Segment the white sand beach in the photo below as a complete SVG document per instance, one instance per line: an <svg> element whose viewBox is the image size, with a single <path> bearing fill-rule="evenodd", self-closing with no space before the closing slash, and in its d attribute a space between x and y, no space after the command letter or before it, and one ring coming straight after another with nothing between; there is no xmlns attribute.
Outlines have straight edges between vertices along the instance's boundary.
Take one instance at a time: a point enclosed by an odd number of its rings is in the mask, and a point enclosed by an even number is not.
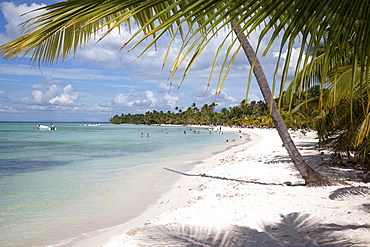
<svg viewBox="0 0 370 247"><path fill-rule="evenodd" d="M315 132L309 132L305 135L299 132L292 132L292 136L302 154L313 168L333 178L348 181L348 185L315 188L303 186L304 182L290 160L288 155L281 142L276 130L258 129L231 129L227 131L242 131L243 138L230 142L231 148L225 152L213 155L188 172L168 170L169 174L178 173L178 178L172 185L171 190L164 193L159 200L138 217L121 225L99 231L69 243L68 246L103 246L107 247L126 246L370 246L370 185L361 180L364 173L350 166L334 167L321 164L329 159L328 151L316 149L317 141ZM248 134L252 141L244 142Z"/></svg>

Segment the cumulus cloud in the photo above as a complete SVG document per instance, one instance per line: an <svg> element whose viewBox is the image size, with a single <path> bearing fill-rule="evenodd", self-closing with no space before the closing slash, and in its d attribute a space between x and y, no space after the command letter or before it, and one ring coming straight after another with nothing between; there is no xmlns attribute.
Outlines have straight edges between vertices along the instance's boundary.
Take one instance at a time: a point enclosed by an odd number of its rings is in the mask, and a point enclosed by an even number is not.
<svg viewBox="0 0 370 247"><path fill-rule="evenodd" d="M122 54L119 49L124 42L123 37L114 31L113 32L104 38L104 39L97 43L95 40L91 40L82 47L82 48L77 51L75 63L79 64L88 63L96 65L103 68L112 69L122 69L124 64L121 60L122 58Z"/></svg>
<svg viewBox="0 0 370 247"><path fill-rule="evenodd" d="M169 105L171 109L174 109L176 106L177 102L179 99L180 98L176 96L172 96L167 94L167 96L166 94L163 98L167 101L167 105Z"/></svg>
<svg viewBox="0 0 370 247"><path fill-rule="evenodd" d="M115 96L112 101L114 105L120 105L130 107L133 105L134 101L131 100L135 97L132 93L130 93L124 92L126 93L121 93Z"/></svg>
<svg viewBox="0 0 370 247"><path fill-rule="evenodd" d="M51 104L54 105L76 105L79 98L79 94L73 92L73 87L70 85L68 85L63 88L58 87L63 83L57 80L51 80L51 78L46 78L45 82L41 84L36 84L31 87L33 90L30 96L24 97L19 99L19 102L33 107L38 106L38 107L43 106L47 106ZM56 84L51 83L54 81Z"/></svg>
<svg viewBox="0 0 370 247"><path fill-rule="evenodd" d="M148 90L144 93L137 93L127 92L121 93L115 96L112 101L112 106L133 107L137 111L146 111L149 109L174 109L179 98L179 97L166 94L167 95L160 95Z"/></svg>
<svg viewBox="0 0 370 247"><path fill-rule="evenodd" d="M4 18L7 20L7 25L5 25L6 31L8 38L13 39L19 37L23 28L20 25L21 23L42 13L41 11L40 11L36 13L35 12L24 15L23 14L35 9L38 8L45 6L44 4L39 4L33 3L29 6L26 4L15 5L13 2L2 2L0 5Z"/></svg>
<svg viewBox="0 0 370 247"><path fill-rule="evenodd" d="M51 99L48 101L52 104L71 105L77 104L75 103L79 98L79 94L77 93L72 93L73 88L72 87L71 85L67 85L63 90L63 92L62 94ZM54 84L53 86L55 86Z"/></svg>
<svg viewBox="0 0 370 247"><path fill-rule="evenodd" d="M32 97L33 101L37 103L41 103L42 102L43 94L42 92L38 90L34 90L32 93Z"/></svg>

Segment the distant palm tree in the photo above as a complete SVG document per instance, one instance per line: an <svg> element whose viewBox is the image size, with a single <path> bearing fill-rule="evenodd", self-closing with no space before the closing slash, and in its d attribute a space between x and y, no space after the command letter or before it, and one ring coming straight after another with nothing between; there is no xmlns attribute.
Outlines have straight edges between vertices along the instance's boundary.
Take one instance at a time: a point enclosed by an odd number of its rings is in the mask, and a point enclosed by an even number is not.
<svg viewBox="0 0 370 247"><path fill-rule="evenodd" d="M177 70L183 62L190 61L186 67L183 78L184 79L197 58L213 38L226 27L230 28L215 54L214 69L221 50L231 38L232 43L229 47L222 65L216 91L217 95L222 88L231 65L241 47L250 61L261 90L271 110L272 117L291 158L308 185L318 186L333 184L332 180L326 178L313 171L302 158L291 139L272 99L274 94L270 89L254 51L246 38L250 32L261 27L260 40L272 33L264 55L275 40L280 38L281 50L276 70L276 74L286 45L287 54L282 75L281 88L284 89L284 83L287 77L296 38L301 37L302 41L297 67L310 61L303 51L310 50L314 58L318 53L318 46L327 36L330 43L325 43L326 50L338 49L342 55L347 53L350 41L356 52L354 66L369 67L370 43L368 39L370 31L369 10L370 1L358 0L320 0L316 1L298 0L293 1L273 0L171 0L101 0L87 1L71 0L40 8L48 11L25 23L25 29L30 32L15 40L1 46L0 51L6 59L32 52L32 63L49 64L66 58L92 37L106 29L102 39L112 30L120 27L123 23L131 27L133 19L138 29L121 48L132 42L140 33L144 34L133 47L152 36L153 40L148 47L155 44L167 31L174 39L180 34L183 44L172 67L171 83ZM328 67L334 52L326 52L324 66ZM236 49L231 49L238 41L242 45ZM231 37L234 31L237 35L237 39ZM368 70L361 69L360 74ZM325 79L327 70L323 70ZM352 78L357 77L354 71ZM169 57L167 51L165 60ZM184 57L191 57L185 61Z"/></svg>

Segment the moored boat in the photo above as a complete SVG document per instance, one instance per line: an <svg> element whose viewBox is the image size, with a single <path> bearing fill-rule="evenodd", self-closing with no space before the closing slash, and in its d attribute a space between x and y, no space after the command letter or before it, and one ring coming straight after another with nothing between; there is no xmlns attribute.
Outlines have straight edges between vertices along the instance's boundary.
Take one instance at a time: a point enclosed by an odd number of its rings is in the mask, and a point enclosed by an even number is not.
<svg viewBox="0 0 370 247"><path fill-rule="evenodd" d="M85 124L85 126L99 126L101 124L97 123L94 123L96 124L92 123L90 124Z"/></svg>
<svg viewBox="0 0 370 247"><path fill-rule="evenodd" d="M56 130L56 128L54 124L50 125L52 126L42 125L37 125L38 130Z"/></svg>

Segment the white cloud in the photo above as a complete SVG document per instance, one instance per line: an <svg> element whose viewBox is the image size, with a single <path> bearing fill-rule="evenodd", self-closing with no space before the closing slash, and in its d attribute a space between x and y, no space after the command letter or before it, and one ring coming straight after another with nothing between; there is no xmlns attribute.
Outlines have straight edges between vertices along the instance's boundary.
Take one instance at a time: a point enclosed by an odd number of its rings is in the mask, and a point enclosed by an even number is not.
<svg viewBox="0 0 370 247"><path fill-rule="evenodd" d="M8 42L10 39L14 39L20 36L22 29L20 25L21 23L42 13L41 11L30 13L23 15L23 14L40 7L45 6L44 4L39 4L33 3L29 6L26 4L21 4L17 6L12 2L1 2L3 3L0 3L1 10L2 8L2 13L7 22L7 25L5 25Z"/></svg>
<svg viewBox="0 0 370 247"><path fill-rule="evenodd" d="M52 104L70 105L74 105L79 98L79 94L77 93L72 93L73 89L71 85L67 85L63 90L63 92L62 94L51 99L48 101ZM54 91L55 93L55 89L54 88L52 89L53 86L56 87L56 85L52 85L49 91L49 92Z"/></svg>
<svg viewBox="0 0 370 247"><path fill-rule="evenodd" d="M147 99L143 101L150 101L152 106L155 107L155 106L159 106L159 101L157 97L155 97L154 93L150 91L147 90L146 93L146 97Z"/></svg>
<svg viewBox="0 0 370 247"><path fill-rule="evenodd" d="M51 79L53 78L49 75L46 75L46 76L44 84L49 85L64 85L65 83L63 81L55 79Z"/></svg>
<svg viewBox="0 0 370 247"><path fill-rule="evenodd" d="M177 102L179 99L179 97L173 96L167 94L167 96L166 94L163 98L167 101L167 105L169 105L171 109L174 109L176 106Z"/></svg>
<svg viewBox="0 0 370 247"><path fill-rule="evenodd" d="M54 85L48 85L44 84L38 84L31 86L34 90L31 92L31 96L27 97L19 98L19 102L27 105L32 107L36 106L40 107L40 106L44 107L50 105L50 104L54 105L76 105L79 98L79 93L72 93L73 89L71 85L68 85L62 89L59 88L58 85L52 84Z"/></svg>
<svg viewBox="0 0 370 247"><path fill-rule="evenodd" d="M5 104L5 106L1 104L0 105L0 112L5 113L12 113L19 112L11 106L6 106Z"/></svg>
<svg viewBox="0 0 370 247"><path fill-rule="evenodd" d="M214 89L210 89L205 86L201 86L195 91L191 94L193 98L193 101L198 103L198 105L210 104L210 103L214 102L219 105L218 106L217 108L221 108L226 107L233 106L239 103L240 99L239 101L233 97L227 94L227 90L226 89L221 92L217 95Z"/></svg>
<svg viewBox="0 0 370 247"><path fill-rule="evenodd" d="M38 90L34 90L32 93L32 99L34 102L41 103L42 101L43 96L42 92Z"/></svg>
<svg viewBox="0 0 370 247"><path fill-rule="evenodd" d="M48 110L48 107L40 105L27 105L26 108L27 110L38 111L44 111Z"/></svg>
<svg viewBox="0 0 370 247"><path fill-rule="evenodd" d="M116 108L119 107L125 107L126 111L132 107L131 112L134 108L136 112L144 112L155 109L158 110L164 110L175 109L176 105L180 98L176 96L167 95L169 94L164 95L156 94L155 92L147 90L144 94L142 93L138 93L126 92L118 94L113 98L111 106Z"/></svg>
<svg viewBox="0 0 370 247"><path fill-rule="evenodd" d="M47 98L47 99L55 97L58 93L60 91L57 85L51 85L50 84L49 89L45 94L45 98Z"/></svg>
<svg viewBox="0 0 370 247"><path fill-rule="evenodd" d="M91 108L90 106L87 110L91 112L105 112L113 114L110 112L112 112L112 108L110 104L103 103L101 104L94 104Z"/></svg>
<svg viewBox="0 0 370 247"><path fill-rule="evenodd" d="M113 104L115 104L125 106L131 107L133 105L134 101L132 101L133 96L132 93L121 93L117 95L116 95L113 100Z"/></svg>

